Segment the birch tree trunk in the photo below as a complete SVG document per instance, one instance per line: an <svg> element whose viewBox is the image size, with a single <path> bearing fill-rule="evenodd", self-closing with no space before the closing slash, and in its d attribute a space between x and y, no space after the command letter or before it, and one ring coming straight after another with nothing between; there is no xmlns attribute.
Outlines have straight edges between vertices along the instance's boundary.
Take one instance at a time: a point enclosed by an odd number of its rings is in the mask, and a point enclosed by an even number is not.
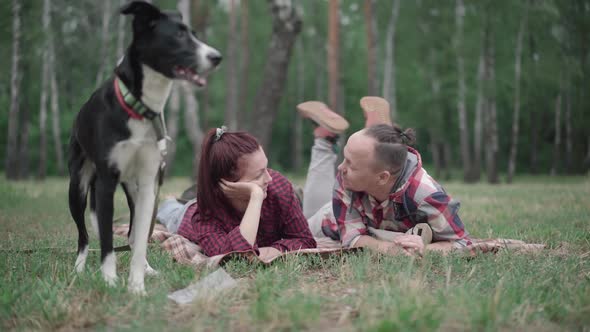
<svg viewBox="0 0 590 332"><path fill-rule="evenodd" d="M257 91L251 117L253 121L251 125L251 132L257 136L264 147L268 148L272 132L272 126L276 117L280 100L283 94L286 81L288 65L296 38L300 31L302 23L300 17L291 1L283 0L269 0L269 3L272 15L272 32L263 72L263 79Z"/></svg>
<svg viewBox="0 0 590 332"><path fill-rule="evenodd" d="M193 180L197 179L198 168L202 141L204 135L199 123L198 110L198 104L196 98L194 97L192 88L187 82L183 82L182 84L185 100L185 109L184 118L185 130L193 147Z"/></svg>
<svg viewBox="0 0 590 332"><path fill-rule="evenodd" d="M329 94L328 98L329 106L330 107L337 112L341 112L338 108L339 94L339 32L340 28L339 23L339 0L329 0L329 7L328 12L329 16L328 23L328 45L327 56L328 68L328 84Z"/></svg>
<svg viewBox="0 0 590 332"><path fill-rule="evenodd" d="M46 177L47 165L47 103L49 88L49 69L50 63L47 61L43 61L41 73L41 92L40 99L39 122L39 134L40 138L39 149L39 159L37 175L39 179L43 179ZM43 32L45 36L43 51L43 59L49 59L49 36L50 22L51 0L44 0L42 20Z"/></svg>
<svg viewBox="0 0 590 332"><path fill-rule="evenodd" d="M250 85L249 78L249 37L248 39L249 31L249 20L248 1L242 0L240 3L240 35L241 33L240 42L241 46L239 60L240 58L240 71L239 75L241 83L239 89L239 105L243 105L239 108L238 116L240 127L245 128L249 128L249 116L248 108L243 106L248 104L248 95L249 97L248 89Z"/></svg>
<svg viewBox="0 0 590 332"><path fill-rule="evenodd" d="M486 167L488 182L494 184L499 182L497 165L498 141L497 120L495 82L495 47L493 42L493 38L491 38L489 29L488 28L487 37L488 45L486 53L487 55L487 89L486 122Z"/></svg>
<svg viewBox="0 0 590 332"><path fill-rule="evenodd" d="M384 71L382 91L382 96L389 101L390 106L391 118L395 122L397 119L396 84L395 74L396 76L395 59L395 49L396 27L400 9L401 0L393 0L392 11L388 25L386 39L384 63Z"/></svg>
<svg viewBox="0 0 590 332"><path fill-rule="evenodd" d="M538 152L539 130L539 116L536 109L532 108L529 112L530 116L530 128L529 161L530 166L529 168L532 174L536 174L538 171ZM530 46L530 55L533 63L531 77L532 82L537 80L538 64L538 60L536 52L536 44L534 36L531 30L529 42Z"/></svg>
<svg viewBox="0 0 590 332"><path fill-rule="evenodd" d="M515 173L518 144L519 127L520 117L520 89L521 67L522 50L523 38L527 24L528 18L528 4L525 8L524 18L521 22L518 33L515 51L515 72L514 93L515 93L514 100L514 108L512 128L512 135L511 144L508 167L507 182L511 184Z"/></svg>
<svg viewBox="0 0 590 332"><path fill-rule="evenodd" d="M99 54L100 63L97 75L95 84L95 88L98 88L102 83L104 79L104 74L109 63L108 59L109 39L109 30L111 14L111 0L103 0L103 15L102 20L101 39L100 56Z"/></svg>
<svg viewBox="0 0 590 332"><path fill-rule="evenodd" d="M561 88L556 98L555 105L555 121L554 123L555 127L554 129L555 131L553 149L552 165L550 173L551 177L557 175L560 161L561 137L561 112L562 90Z"/></svg>
<svg viewBox="0 0 590 332"><path fill-rule="evenodd" d="M474 140L473 177L474 181L479 181L481 176L482 156L482 141L483 135L482 130L483 124L483 120L482 116L484 111L485 103L484 91L483 91L485 83L485 45L482 43L479 59L477 78L477 95L474 120Z"/></svg>
<svg viewBox="0 0 590 332"><path fill-rule="evenodd" d="M566 147L565 152L566 152L565 159L566 174L572 174L573 172L572 164L573 150L573 135L571 119L571 90L567 89L569 90L565 94L565 120L564 118L565 124L565 143Z"/></svg>
<svg viewBox="0 0 590 332"><path fill-rule="evenodd" d="M206 0L200 1L196 0L192 0L193 10L192 10L194 21L193 19L192 25L201 41L207 42L207 28L209 21L210 1ZM209 89L208 85L201 89L200 94L199 122L201 125L201 131L209 127L208 123L209 101Z"/></svg>
<svg viewBox="0 0 590 332"><path fill-rule="evenodd" d="M20 124L20 138L18 146L19 147L18 156L18 179L24 179L28 177L29 173L30 160L29 155L29 134L31 125L30 120L30 113L28 103L26 99L21 106L21 110L20 115L21 115Z"/></svg>
<svg viewBox="0 0 590 332"><path fill-rule="evenodd" d="M463 23L465 12L465 7L462 0L457 0L456 3L455 13L456 25L455 48L457 55L458 81L458 93L457 106L459 122L461 155L463 171L463 178L465 182L473 182L471 155L471 149L469 143L469 133L467 123L467 118L465 102L466 92L463 51Z"/></svg>
<svg viewBox="0 0 590 332"><path fill-rule="evenodd" d="M126 15L118 15L117 29L116 52L116 57L117 61L122 57L124 56L125 48L125 19ZM120 0L119 3L119 8L120 8L129 0Z"/></svg>
<svg viewBox="0 0 590 332"><path fill-rule="evenodd" d="M367 94L371 96L376 96L378 93L377 61L377 21L375 14L374 15L375 4L374 0L364 0L364 6L365 26L366 34L367 56Z"/></svg>
<svg viewBox="0 0 590 332"><path fill-rule="evenodd" d="M238 38L237 27L236 0L229 0L229 26L225 59L226 77L226 107L224 117L225 125L231 130L236 130L238 125L237 116L237 110L239 94L238 87L238 79L239 72L238 67L237 50Z"/></svg>
<svg viewBox="0 0 590 332"><path fill-rule="evenodd" d="M192 86L187 82L182 82L181 85L185 103L184 115L185 123L185 130L193 147L193 180L197 179L198 166L200 155L201 144L203 137L203 133L199 124L198 105L197 99L195 98ZM191 16L190 0L179 0L178 5L177 6L182 15L184 22L190 26Z"/></svg>
<svg viewBox="0 0 590 332"><path fill-rule="evenodd" d="M173 173L172 172L174 165L177 148L177 141L179 129L178 124L180 112L180 89L178 85L174 84L171 91L168 109L169 110L166 123L168 135L171 139L171 144L169 144L168 152L166 156L166 177Z"/></svg>
<svg viewBox="0 0 590 332"><path fill-rule="evenodd" d="M50 46L51 60L50 82L51 94L51 104L52 126L52 131L56 157L58 175L62 176L65 175L65 163L62 138L61 133L61 126L59 110L59 96L56 77L55 54L53 44L52 42Z"/></svg>
<svg viewBox="0 0 590 332"><path fill-rule="evenodd" d="M293 112L295 117L294 122L294 130L293 139L294 153L293 166L296 172L303 169L303 162L304 158L303 153L303 119L297 112ZM296 46L297 58L297 100L293 105L304 101L305 91L305 53L304 36L302 36Z"/></svg>
<svg viewBox="0 0 590 332"><path fill-rule="evenodd" d="M5 166L5 174L7 179L17 179L18 175L18 139L19 117L19 106L20 84L21 75L20 60L21 56L20 52L21 32L21 4L19 0L12 0L12 11L13 17L12 36L13 40L12 45L11 83L11 95L10 108L8 118L8 127Z"/></svg>

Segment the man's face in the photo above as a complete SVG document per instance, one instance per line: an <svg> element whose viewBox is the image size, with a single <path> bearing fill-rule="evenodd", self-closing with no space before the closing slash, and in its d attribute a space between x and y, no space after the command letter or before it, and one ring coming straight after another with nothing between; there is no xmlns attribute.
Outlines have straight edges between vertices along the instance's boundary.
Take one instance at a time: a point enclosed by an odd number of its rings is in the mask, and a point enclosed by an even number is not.
<svg viewBox="0 0 590 332"><path fill-rule="evenodd" d="M256 184L263 189L266 198L268 185L272 180L267 168L268 166L268 161L264 152L261 147L260 149L250 154L242 156L238 162L238 166L239 170L242 175L238 181L241 182L251 182Z"/></svg>
<svg viewBox="0 0 590 332"><path fill-rule="evenodd" d="M371 137L364 135L362 131L350 136L343 150L344 161L337 167L342 175L343 185L345 189L360 192L368 192L377 185L380 171L376 169L375 165L374 148L376 141Z"/></svg>

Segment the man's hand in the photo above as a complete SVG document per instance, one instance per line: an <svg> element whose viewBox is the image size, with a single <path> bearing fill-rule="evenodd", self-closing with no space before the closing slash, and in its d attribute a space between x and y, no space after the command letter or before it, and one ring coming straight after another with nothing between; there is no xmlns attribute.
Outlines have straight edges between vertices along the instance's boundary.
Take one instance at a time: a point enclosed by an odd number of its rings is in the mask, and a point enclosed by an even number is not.
<svg viewBox="0 0 590 332"><path fill-rule="evenodd" d="M354 245L354 247L367 247L385 254L392 255L397 255L401 254L409 256L422 256L424 249L424 245L420 236L414 235L401 235L395 238L398 240L394 242L379 240L367 235L361 235Z"/></svg>
<svg viewBox="0 0 590 332"><path fill-rule="evenodd" d="M263 247L259 248L259 253L260 253L258 257L263 261L267 262L280 255L281 251L273 247Z"/></svg>
<svg viewBox="0 0 590 332"><path fill-rule="evenodd" d="M417 235L409 235L406 234L397 236L393 239L393 243L394 243L402 247L405 252L411 255L416 254L414 255L422 256L424 251L424 245L423 241L421 237Z"/></svg>
<svg viewBox="0 0 590 332"><path fill-rule="evenodd" d="M253 195L257 195L260 197L264 197L264 192L261 187L254 183L250 182L232 182L221 179L220 186L225 195L231 200L241 201L244 202L248 202Z"/></svg>

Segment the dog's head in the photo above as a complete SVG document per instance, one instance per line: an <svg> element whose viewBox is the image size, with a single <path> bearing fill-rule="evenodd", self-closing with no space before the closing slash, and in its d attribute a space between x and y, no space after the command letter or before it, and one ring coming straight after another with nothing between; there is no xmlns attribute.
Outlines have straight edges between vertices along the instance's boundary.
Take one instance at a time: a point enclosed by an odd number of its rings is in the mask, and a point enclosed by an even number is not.
<svg viewBox="0 0 590 332"><path fill-rule="evenodd" d="M130 49L140 62L169 78L186 80L199 86L207 85L206 77L220 62L222 58L220 53L215 49L198 40L190 27L183 23L179 12L164 12L149 3L140 1L132 1L121 8L121 13L125 15L133 15L133 41Z"/></svg>

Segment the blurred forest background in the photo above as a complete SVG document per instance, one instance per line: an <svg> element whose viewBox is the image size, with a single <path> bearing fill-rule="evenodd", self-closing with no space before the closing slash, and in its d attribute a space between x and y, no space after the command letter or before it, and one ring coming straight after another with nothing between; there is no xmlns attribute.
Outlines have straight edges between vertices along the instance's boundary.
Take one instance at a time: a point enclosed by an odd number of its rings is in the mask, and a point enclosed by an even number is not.
<svg viewBox="0 0 590 332"><path fill-rule="evenodd" d="M226 124L231 129L247 130L258 136L266 149L272 168L304 175L312 142L312 126L297 116L295 105L306 100L321 100L352 122L348 133L361 128L364 121L358 100L365 95L384 96L391 104L392 117L403 127L416 128L419 149L431 175L448 179L451 174L467 182L486 181L493 183L511 181L515 174L586 174L590 166L590 73L588 64L590 45L590 0L303 0L299 1L277 0L164 0L152 1L162 9L179 9L200 38L221 51L224 59L218 71L209 77L209 87L199 90L185 84L176 84L166 107L167 127L176 144L169 157L169 175L190 177L203 133L209 128ZM118 59L123 55L131 37L130 19L117 13L126 0L9 0L0 3L0 69L4 76L0 83L0 152L2 169L8 179L39 178L67 174L67 144L73 118L101 81L109 78Z"/></svg>

